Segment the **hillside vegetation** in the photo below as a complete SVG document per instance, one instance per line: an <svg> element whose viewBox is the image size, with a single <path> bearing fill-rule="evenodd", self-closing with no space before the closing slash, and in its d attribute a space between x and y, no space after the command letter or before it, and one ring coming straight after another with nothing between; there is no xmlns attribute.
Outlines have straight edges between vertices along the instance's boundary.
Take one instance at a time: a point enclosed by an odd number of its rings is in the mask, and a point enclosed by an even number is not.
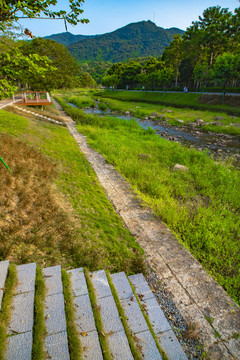
<svg viewBox="0 0 240 360"><path fill-rule="evenodd" d="M78 41L92 37L94 37L95 36L81 35L75 35L67 31L62 33L54 34L47 36L44 37L44 39L54 40L55 41L67 47L68 46Z"/></svg>
<svg viewBox="0 0 240 360"><path fill-rule="evenodd" d="M165 29L158 27L150 21L141 21L143 22L133 23L128 25L113 32L93 37L93 38L84 39L73 44L68 47L72 55L82 62L96 59L101 60L115 62L123 61L132 58L147 56L158 56L162 54L166 46L168 46L173 38L174 34L183 34L182 30L176 28L170 29Z"/></svg>

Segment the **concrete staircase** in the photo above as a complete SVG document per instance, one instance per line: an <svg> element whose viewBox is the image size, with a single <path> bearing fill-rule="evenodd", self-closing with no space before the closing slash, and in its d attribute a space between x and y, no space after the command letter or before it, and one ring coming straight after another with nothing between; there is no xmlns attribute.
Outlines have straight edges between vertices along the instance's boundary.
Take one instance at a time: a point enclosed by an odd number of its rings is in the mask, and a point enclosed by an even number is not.
<svg viewBox="0 0 240 360"><path fill-rule="evenodd" d="M163 359L163 353L159 352L160 347L170 360L186 360L187 358L146 281L142 274L133 275L128 277L122 272L107 276L104 270L91 273L88 282L82 268L67 271L71 285L71 292L75 315L75 319L82 350L82 359L97 360L104 359L104 353L94 316L97 310L102 322L104 335L112 359L125 360L137 358L132 353L130 344L132 340L142 359L156 360ZM11 318L7 329L8 335L6 342L5 360L30 360L32 356L34 313L35 281L36 275L36 263L16 266L17 276L17 283L12 302ZM70 360L69 345L69 337L65 314L66 302L63 293L62 275L60 265L42 269L46 290L44 316L46 329L45 344L47 359L56 360ZM5 292L5 283L8 276L9 261L1 261L0 266L0 311ZM93 296L97 304L93 312ZM128 331L123 326L127 322ZM94 295L90 295L93 289Z"/></svg>

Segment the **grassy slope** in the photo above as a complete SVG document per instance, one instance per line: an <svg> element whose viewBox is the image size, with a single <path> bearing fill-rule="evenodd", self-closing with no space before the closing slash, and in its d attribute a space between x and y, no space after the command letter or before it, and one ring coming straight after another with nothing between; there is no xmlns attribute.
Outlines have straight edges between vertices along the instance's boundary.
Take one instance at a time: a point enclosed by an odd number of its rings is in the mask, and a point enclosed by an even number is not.
<svg viewBox="0 0 240 360"><path fill-rule="evenodd" d="M65 128L30 120L4 111L0 111L0 132L1 136L9 139L14 151L14 141L18 146L18 150L12 156L8 155L9 147L1 148L1 155L12 171L12 177L4 166L0 167L1 177L4 184L0 195L2 200L6 198L6 188L8 192L7 199L16 199L14 210L6 215L15 225L8 231L10 225L1 223L1 236L5 243L9 242L8 250L4 246L1 250L0 259L9 257L18 263L36 261L40 264L51 265L58 263L66 267L71 266L87 266L91 269L98 269L104 267L116 271L123 270L131 272L142 270L143 259L140 248L128 231L124 227L122 222L115 212L98 182L96 176L83 155L79 150L76 143ZM45 163L46 184L38 185L34 193L29 194L24 191L29 189L28 182L31 177L42 180L41 169L43 158ZM42 215L37 218L31 219L31 203L34 208L38 197L38 191L41 187L49 189L48 194L39 201L39 205L42 210ZM24 204L24 199L29 207L27 216L28 222L25 233L25 237L18 237L21 227L21 214ZM39 168L31 155L31 148L35 156L38 152L39 166L40 171L30 172L34 163L34 169ZM57 194L52 194L49 185L55 180L58 189ZM19 180L28 186L21 186L21 191L18 191ZM50 172L55 169L51 177L47 168L51 163ZM29 147L26 155L26 142L35 148ZM44 203L49 204L44 215ZM11 204L5 201L6 205L5 211ZM64 206L58 213L59 204ZM59 194L59 189L65 196ZM59 195L59 201L54 200ZM21 142L24 142L22 151ZM9 182L13 185L8 186Z"/></svg>
<svg viewBox="0 0 240 360"><path fill-rule="evenodd" d="M240 182L239 171L215 162L204 153L183 147L179 144L169 142L156 136L151 130L145 131L134 122L123 121L116 118L91 116L69 106L64 107L79 123L78 130L88 136L89 145L101 152L106 158L112 164L127 178L134 188L153 209L158 216L176 233L181 242L187 246L194 255L228 292L236 301L240 302L240 281L239 266L240 260L239 237L240 221L239 214L240 192ZM172 172L173 166L177 163L184 165L189 168L189 172Z"/></svg>

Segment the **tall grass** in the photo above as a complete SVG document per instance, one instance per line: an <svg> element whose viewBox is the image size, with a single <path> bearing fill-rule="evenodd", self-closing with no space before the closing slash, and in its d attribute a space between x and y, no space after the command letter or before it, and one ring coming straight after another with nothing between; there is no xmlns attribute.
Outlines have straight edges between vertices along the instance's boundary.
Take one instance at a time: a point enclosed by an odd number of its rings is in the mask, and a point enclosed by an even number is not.
<svg viewBox="0 0 240 360"><path fill-rule="evenodd" d="M128 180L136 191L152 208L155 212L176 234L179 239L227 291L234 300L240 302L240 218L239 214L240 194L240 177L239 171L228 165L215 162L208 154L184 147L179 144L170 142L156 136L152 130L143 130L135 123L109 117L101 117L87 115L83 113L78 113L63 105L67 111L78 121L78 130L87 136L90 146L99 151L105 156L108 162L113 164ZM189 167L189 172L176 172L172 169L176 163Z"/></svg>
<svg viewBox="0 0 240 360"><path fill-rule="evenodd" d="M78 107L80 108L91 107L95 107L95 102L90 96L86 95L79 95L77 96L70 96L66 99L68 99L68 102L72 103Z"/></svg>

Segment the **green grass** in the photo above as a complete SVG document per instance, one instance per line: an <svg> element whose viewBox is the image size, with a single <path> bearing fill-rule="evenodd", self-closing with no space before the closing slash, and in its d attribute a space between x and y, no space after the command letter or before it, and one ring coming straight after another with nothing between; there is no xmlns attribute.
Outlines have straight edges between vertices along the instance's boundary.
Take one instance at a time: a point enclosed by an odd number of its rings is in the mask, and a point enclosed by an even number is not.
<svg viewBox="0 0 240 360"><path fill-rule="evenodd" d="M90 96L86 95L79 95L77 96L68 96L68 102L75 104L76 106L80 108L91 107L95 107L95 102Z"/></svg>
<svg viewBox="0 0 240 360"><path fill-rule="evenodd" d="M161 104L167 106L172 106L182 108L189 108L202 110L206 110L220 112L225 112L231 115L240 116L240 108L224 104L220 105L214 105L202 104L197 101L201 96L200 94L180 93L168 93L150 92L120 91L112 91L106 90L103 92L97 92L96 96L101 97L106 97L126 101L144 102L156 104Z"/></svg>
<svg viewBox="0 0 240 360"><path fill-rule="evenodd" d="M34 317L33 336L32 359L35 360L44 360L46 355L44 349L44 341L46 333L46 330L44 318L44 311L45 289L45 284L43 278L41 267L37 267L36 272L35 286L34 309Z"/></svg>
<svg viewBox="0 0 240 360"><path fill-rule="evenodd" d="M6 133L10 135L17 136L25 132L27 128L29 123L28 119L18 115L13 114L9 115L9 112L8 112L4 110L0 110L0 132Z"/></svg>
<svg viewBox="0 0 240 360"><path fill-rule="evenodd" d="M107 334L106 334L104 329L102 320L101 318L99 306L98 307L95 291L91 281L91 277L89 272L85 267L84 271L88 289L88 291L90 299L93 312L94 320L95 318L95 323L98 333L100 343L102 350L104 360L111 360L112 356L108 346L107 338Z"/></svg>
<svg viewBox="0 0 240 360"><path fill-rule="evenodd" d="M177 236L180 242L184 244L201 263L226 290L235 301L240 302L240 275L239 271L240 257L239 239L240 235L240 219L239 214L240 192L240 180L239 171L229 165L215 162L208 154L184 147L177 143L169 142L155 135L151 129L143 130L133 121L125 121L110 117L99 117L73 111L66 105L65 110L78 121L77 129L88 137L89 145L103 154L109 163L113 164L131 184L134 189L141 197L167 225ZM171 170L176 163L189 167L189 172L175 172Z"/></svg>
<svg viewBox="0 0 240 360"><path fill-rule="evenodd" d="M0 360L4 360L5 358L4 353L5 355L5 350L7 334L7 328L10 318L11 314L11 310L12 300L17 279L16 268L14 265L10 264L8 271L8 276L5 284L4 293L2 301L2 308L0 312Z"/></svg>
<svg viewBox="0 0 240 360"><path fill-rule="evenodd" d="M87 266L92 270L104 268L113 271L125 271L129 274L144 270L144 262L143 251L125 227L120 217L116 214L112 205L100 185L92 168L79 149L75 141L65 128L36 121L27 120L23 117L14 115L5 111L0 111L0 132L15 135L22 141L26 142L42 153L46 158L57 166L58 175L55 181L58 192L65 195L60 198L61 205L66 205L67 213L64 221L64 211L61 219L54 225L59 234L57 238L51 235L46 246L44 257L39 251L39 257L33 259L39 263L44 259L45 263L50 265L59 264L65 267L74 267ZM32 241L36 241L41 252L43 239L38 242L32 232L39 230L34 228L28 233L32 236L26 238L23 250L29 249ZM29 256L24 251L19 259L19 263L29 261ZM41 225L40 232L44 235L45 228ZM66 226L70 227L69 232L66 232ZM37 256L35 250L31 256Z"/></svg>
<svg viewBox="0 0 240 360"><path fill-rule="evenodd" d="M67 327L68 341L70 356L71 360L80 360L81 358L82 351L82 347L80 342L79 335L75 321L75 317L74 306L72 298L71 289L71 285L70 281L69 276L65 270L62 270L62 275L63 291L65 303L65 310Z"/></svg>

